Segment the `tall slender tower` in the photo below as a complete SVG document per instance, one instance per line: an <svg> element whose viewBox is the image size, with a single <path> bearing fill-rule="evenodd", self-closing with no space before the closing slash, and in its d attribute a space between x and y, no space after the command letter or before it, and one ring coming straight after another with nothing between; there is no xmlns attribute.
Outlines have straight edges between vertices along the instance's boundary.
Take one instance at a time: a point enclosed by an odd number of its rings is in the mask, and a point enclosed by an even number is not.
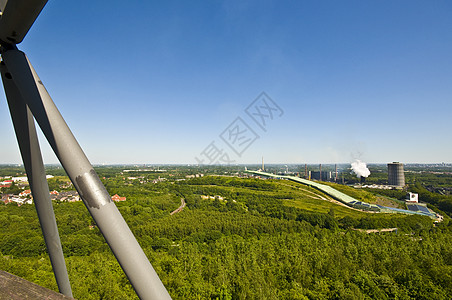
<svg viewBox="0 0 452 300"><path fill-rule="evenodd" d="M335 164L335 182L337 182L337 178L338 174L337 169L337 164Z"/></svg>
<svg viewBox="0 0 452 300"><path fill-rule="evenodd" d="M322 181L322 164L320 164L319 167L319 180Z"/></svg>
<svg viewBox="0 0 452 300"><path fill-rule="evenodd" d="M262 155L262 171L266 170L264 168L264 158Z"/></svg>

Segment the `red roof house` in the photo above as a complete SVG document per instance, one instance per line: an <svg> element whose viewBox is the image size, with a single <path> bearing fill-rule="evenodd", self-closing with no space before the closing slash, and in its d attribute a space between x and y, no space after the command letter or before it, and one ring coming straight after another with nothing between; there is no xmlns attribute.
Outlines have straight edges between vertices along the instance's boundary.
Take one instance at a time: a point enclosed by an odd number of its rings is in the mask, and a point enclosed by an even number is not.
<svg viewBox="0 0 452 300"><path fill-rule="evenodd" d="M123 201L127 200L126 199L126 197L121 197L117 194L116 194L112 196L111 199L116 202Z"/></svg>

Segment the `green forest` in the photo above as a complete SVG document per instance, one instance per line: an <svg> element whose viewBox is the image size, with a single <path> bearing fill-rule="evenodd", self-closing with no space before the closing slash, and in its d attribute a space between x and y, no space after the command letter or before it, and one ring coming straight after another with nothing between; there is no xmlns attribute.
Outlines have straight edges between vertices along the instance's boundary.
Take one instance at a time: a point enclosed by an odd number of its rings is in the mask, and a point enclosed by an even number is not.
<svg viewBox="0 0 452 300"><path fill-rule="evenodd" d="M335 204L329 197L314 189L284 180L266 180L233 176L208 176L188 178L181 174L170 177L167 173L130 173L126 175L100 168L99 174L111 195L116 194L127 197L126 201L117 203L118 207L173 299L451 299L452 294L452 224L446 213L444 222L436 224L428 217L411 215L366 213ZM71 203L55 201L54 208L74 296L78 299L137 299L135 293L82 202ZM57 289L34 206L26 205L18 206L11 203L0 205L0 269L54 290ZM52 188L69 189L66 177L56 177L48 181ZM448 207L437 205L446 200L430 196L432 207L441 212ZM359 190L355 196L371 199L378 196L372 191ZM367 233L358 229L377 229L398 228L396 232ZM181 203L183 197L187 205L181 212L170 215ZM419 184L412 186L426 197L428 191ZM393 199L397 203L397 196L387 194L386 199Z"/></svg>

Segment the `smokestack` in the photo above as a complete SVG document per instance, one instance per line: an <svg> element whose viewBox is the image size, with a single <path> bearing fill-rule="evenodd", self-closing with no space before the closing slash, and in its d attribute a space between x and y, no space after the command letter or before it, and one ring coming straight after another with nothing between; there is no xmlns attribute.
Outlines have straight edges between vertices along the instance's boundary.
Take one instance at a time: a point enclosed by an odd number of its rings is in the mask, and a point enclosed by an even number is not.
<svg viewBox="0 0 452 300"><path fill-rule="evenodd" d="M338 175L337 168L337 164L335 164L335 182L337 182Z"/></svg>
<svg viewBox="0 0 452 300"><path fill-rule="evenodd" d="M319 172L320 170L319 175L319 180L322 181L322 166L320 163L319 168Z"/></svg>

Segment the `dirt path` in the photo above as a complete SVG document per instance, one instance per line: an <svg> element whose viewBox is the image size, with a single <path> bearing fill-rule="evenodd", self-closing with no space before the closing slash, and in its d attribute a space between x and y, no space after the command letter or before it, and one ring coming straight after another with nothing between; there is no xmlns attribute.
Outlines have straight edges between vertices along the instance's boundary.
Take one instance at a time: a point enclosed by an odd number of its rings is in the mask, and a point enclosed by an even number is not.
<svg viewBox="0 0 452 300"><path fill-rule="evenodd" d="M173 214L181 212L186 205L186 203L184 199L185 198L181 198L181 205L175 210L170 213L170 215L174 215Z"/></svg>
<svg viewBox="0 0 452 300"><path fill-rule="evenodd" d="M366 234L373 233L390 232L391 232L395 231L397 234L398 228L384 228L382 229L351 229L353 230L368 233Z"/></svg>

